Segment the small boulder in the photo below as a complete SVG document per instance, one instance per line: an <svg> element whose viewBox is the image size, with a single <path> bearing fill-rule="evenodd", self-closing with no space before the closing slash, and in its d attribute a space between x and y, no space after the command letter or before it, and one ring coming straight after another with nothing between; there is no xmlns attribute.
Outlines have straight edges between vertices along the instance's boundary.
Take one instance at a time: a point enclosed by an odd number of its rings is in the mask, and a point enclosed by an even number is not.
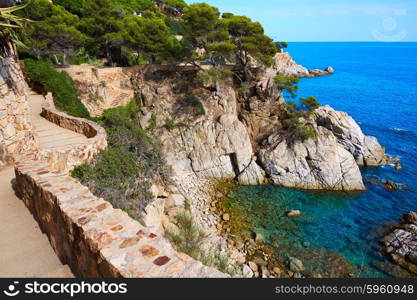
<svg viewBox="0 0 417 300"><path fill-rule="evenodd" d="M287 211L287 216L290 217L300 216L301 214L300 210L292 210L288 212Z"/></svg>
<svg viewBox="0 0 417 300"><path fill-rule="evenodd" d="M244 246L244 243L240 241L237 241L235 245L236 249L239 250L243 250Z"/></svg>
<svg viewBox="0 0 417 300"><path fill-rule="evenodd" d="M275 267L274 266L273 271L277 276L280 276L282 272L281 268L277 267Z"/></svg>
<svg viewBox="0 0 417 300"><path fill-rule="evenodd" d="M270 273L267 267L266 266L262 266L261 269L262 274L262 278L268 278L270 275Z"/></svg>
<svg viewBox="0 0 417 300"><path fill-rule="evenodd" d="M260 257L255 257L253 260L257 265L263 267L261 266L266 266L267 264L267 262L265 260Z"/></svg>
<svg viewBox="0 0 417 300"><path fill-rule="evenodd" d="M258 232L254 232L255 241L258 242L264 242L265 240L265 238L262 233Z"/></svg>
<svg viewBox="0 0 417 300"><path fill-rule="evenodd" d="M406 213L403 218L406 223L410 223L415 224L417 225L417 213L413 212L408 212L410 213Z"/></svg>
<svg viewBox="0 0 417 300"><path fill-rule="evenodd" d="M398 185L394 182L390 180L387 180L384 185L384 187L388 190L392 190L390 191L397 190L398 190Z"/></svg>
<svg viewBox="0 0 417 300"><path fill-rule="evenodd" d="M254 272L253 271L249 266L245 264L244 266L243 264L243 268L242 270L244 277L248 278L252 278L254 276Z"/></svg>
<svg viewBox="0 0 417 300"><path fill-rule="evenodd" d="M395 163L394 165L394 169L397 170L401 170L402 169L402 165L399 163Z"/></svg>
<svg viewBox="0 0 417 300"><path fill-rule="evenodd" d="M250 262L249 260L248 265L253 272L258 272L258 266L255 262L251 261Z"/></svg>
<svg viewBox="0 0 417 300"><path fill-rule="evenodd" d="M227 222L228 221L230 220L230 215L226 213L224 215L223 213L222 219Z"/></svg>
<svg viewBox="0 0 417 300"><path fill-rule="evenodd" d="M180 194L173 194L169 195L166 201L166 204L168 208L177 207L184 207L185 203L185 197Z"/></svg>
<svg viewBox="0 0 417 300"><path fill-rule="evenodd" d="M333 67L329 66L325 69L326 72L330 74L334 73L334 71Z"/></svg>
<svg viewBox="0 0 417 300"><path fill-rule="evenodd" d="M301 272L305 270L304 266L303 265L302 261L296 258L290 257L289 260L289 267L291 271L295 273L296 272Z"/></svg>

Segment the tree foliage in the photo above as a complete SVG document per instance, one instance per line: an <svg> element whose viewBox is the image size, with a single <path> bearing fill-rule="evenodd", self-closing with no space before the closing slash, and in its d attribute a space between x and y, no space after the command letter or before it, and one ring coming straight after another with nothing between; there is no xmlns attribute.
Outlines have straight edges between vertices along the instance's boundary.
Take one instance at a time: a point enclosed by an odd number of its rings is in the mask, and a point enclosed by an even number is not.
<svg viewBox="0 0 417 300"><path fill-rule="evenodd" d="M38 85L46 91L52 93L55 104L58 108L73 116L78 117L87 118L89 117L89 113L86 108L78 98L76 89L70 76L64 71L60 72L54 69L50 62L38 61L31 59L25 59L25 67L30 83Z"/></svg>
<svg viewBox="0 0 417 300"><path fill-rule="evenodd" d="M275 82L279 90L285 90L289 93L292 98L296 97L296 91L298 90L298 86L299 78L295 76L287 76L278 74L275 78Z"/></svg>
<svg viewBox="0 0 417 300"><path fill-rule="evenodd" d="M28 42L35 57L51 56L56 57L74 56L78 48L84 48L82 52L94 57L105 58L109 65L127 65L144 63L175 62L192 62L197 68L204 62L220 69L227 64L235 64L238 77L246 81L251 79L251 68L270 65L274 54L278 51L278 46L265 34L261 24L243 16L236 16L230 13L221 14L217 8L204 3L199 3L188 5L182 0L56 0L51 3L47 0L24 0L29 3L26 10L27 16L36 21L34 25L29 26L26 31Z"/></svg>
<svg viewBox="0 0 417 300"><path fill-rule="evenodd" d="M199 3L191 5L185 9L183 19L185 24L190 32L192 33L193 43L195 47L203 47L207 41L207 37L209 33L215 31L217 24L218 26L220 13L218 9L205 3Z"/></svg>
<svg viewBox="0 0 417 300"><path fill-rule="evenodd" d="M87 37L79 31L74 25L78 23L79 19L77 15L72 14L59 5L53 5L46 0L30 0L26 8L27 17L35 21L28 24L25 29L26 37L25 42L33 54L39 59L46 56L63 56L63 64L67 64L65 58L72 55L77 47L81 46Z"/></svg>
<svg viewBox="0 0 417 300"><path fill-rule="evenodd" d="M165 23L163 19L159 18L151 12L147 17L141 17L134 15L129 16L124 19L124 39L128 47L129 47L139 55L146 57L148 61L155 62L159 58L164 55L171 46L169 43L171 42L175 43L176 42L170 39L171 35L169 27Z"/></svg>
<svg viewBox="0 0 417 300"><path fill-rule="evenodd" d="M126 14L121 7L117 6L110 0L90 0L84 5L83 12L83 17L80 22L79 25L80 30L87 34L89 38L87 41L87 48L96 55L102 57L106 57L110 65L113 65L116 60L121 58L121 47L123 44L124 29L122 21Z"/></svg>
<svg viewBox="0 0 417 300"><path fill-rule="evenodd" d="M320 107L320 104L314 96L311 96L307 98L300 98L300 100L305 110L312 111Z"/></svg>
<svg viewBox="0 0 417 300"><path fill-rule="evenodd" d="M294 140L304 140L315 137L315 132L312 128L306 121L310 115L312 111L320 106L319 103L315 97L312 96L307 98L300 98L301 104L302 105L298 105L294 102L290 101L285 104L285 110L282 122L283 129L284 129L288 132L290 137Z"/></svg>
<svg viewBox="0 0 417 300"><path fill-rule="evenodd" d="M63 7L68 11L73 14L77 14L77 15L81 16L83 7L88 0L53 0L53 4L62 6Z"/></svg>
<svg viewBox="0 0 417 300"><path fill-rule="evenodd" d="M24 5L19 6L14 6L10 7L0 8L0 56L4 57L8 56L13 52L13 48L12 43L13 43L19 46L24 46L21 42L16 31L21 29L25 23L27 23L29 20L21 17L14 14L15 12L23 9Z"/></svg>
<svg viewBox="0 0 417 300"><path fill-rule="evenodd" d="M225 25L229 34L231 41L236 46L236 57L238 65L241 67L246 81L250 80L251 77L250 66L255 63L254 59L266 66L270 66L273 61L273 56L278 52L278 48L271 38L265 35L262 25L258 22L253 22L250 18L243 16L236 16L232 14L223 15L222 21Z"/></svg>

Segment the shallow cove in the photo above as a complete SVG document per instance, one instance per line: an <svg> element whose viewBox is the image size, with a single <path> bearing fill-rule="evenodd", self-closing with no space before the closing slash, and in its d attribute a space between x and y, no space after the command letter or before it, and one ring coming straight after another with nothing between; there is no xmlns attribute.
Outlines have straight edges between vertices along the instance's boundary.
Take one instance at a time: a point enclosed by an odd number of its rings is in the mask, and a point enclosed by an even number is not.
<svg viewBox="0 0 417 300"><path fill-rule="evenodd" d="M295 60L309 69L316 68L334 67L336 73L330 76L302 79L299 84L298 95L302 97L316 96L322 105L329 104L335 109L345 111L353 117L360 125L365 134L376 136L390 155L401 157L402 170L397 171L391 166L361 170L364 178L387 180L405 184L409 187L399 191L390 192L379 186L374 186L366 182L367 192L353 194L337 194L301 191L270 186L246 187L239 187L233 194L234 199L249 207L265 207L252 210L249 217L254 219L271 243L288 244L287 250L314 247L336 252L358 267L356 276L365 277L410 276L408 273L397 273L393 265L379 250L378 239L383 229L392 222L397 222L406 211L417 211L417 158L415 154L417 149L417 68L413 67L417 65L417 43L290 43L288 51ZM294 209L301 210L302 216L291 219L284 217L285 211ZM304 264L307 264L309 250L305 252Z"/></svg>
<svg viewBox="0 0 417 300"><path fill-rule="evenodd" d="M389 224L379 217L374 203L364 200L364 193L351 193L347 194L306 191L302 191L271 186L240 186L228 197L248 208L248 216L256 227L250 230L261 233L282 258L293 256L300 258L311 273L324 274L325 261L331 258L333 251L340 255L350 263L356 266L355 277L411 276L410 274L399 272L395 267L382 253L379 247L378 240L381 235L381 230ZM301 210L301 217L287 217L285 213L290 210ZM321 249L328 252L318 256L316 252Z"/></svg>

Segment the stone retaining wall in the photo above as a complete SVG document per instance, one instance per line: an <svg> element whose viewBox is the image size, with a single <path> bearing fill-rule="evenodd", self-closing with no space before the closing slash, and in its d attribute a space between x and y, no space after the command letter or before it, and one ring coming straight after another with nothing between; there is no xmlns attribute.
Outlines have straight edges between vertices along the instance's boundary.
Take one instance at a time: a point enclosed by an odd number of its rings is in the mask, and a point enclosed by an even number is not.
<svg viewBox="0 0 417 300"><path fill-rule="evenodd" d="M13 51L9 57L0 57L0 168L13 162L15 156L20 154L38 149L38 144L35 137L32 122L30 116L30 109L27 97L25 94L28 88L26 83L20 66Z"/></svg>
<svg viewBox="0 0 417 300"><path fill-rule="evenodd" d="M32 154L21 156L15 165L17 192L37 220L43 232L47 234L54 250L63 263L69 265L76 277L187 277L227 277L216 269L207 267L184 254L176 252L168 241L157 232L153 232L128 216L125 212L113 208L109 202L95 196L84 186L68 175L68 169L89 159L97 152L105 146L105 131L93 122L68 116L49 107L44 107L43 114L47 119L59 125L90 136L96 134L88 139L86 144L74 149L59 149L56 154L52 149L36 155ZM52 168L50 163L56 166Z"/></svg>

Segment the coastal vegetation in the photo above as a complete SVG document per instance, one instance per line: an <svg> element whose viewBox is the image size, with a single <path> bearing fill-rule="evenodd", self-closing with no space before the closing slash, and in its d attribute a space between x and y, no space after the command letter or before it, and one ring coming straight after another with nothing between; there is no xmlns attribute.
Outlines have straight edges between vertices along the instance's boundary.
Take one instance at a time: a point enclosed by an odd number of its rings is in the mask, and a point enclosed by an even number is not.
<svg viewBox="0 0 417 300"><path fill-rule="evenodd" d="M89 112L79 99L77 95L77 92L72 79L66 72L56 70L50 62L46 61L40 61L32 59L24 59L26 73L29 82L35 90L43 94L47 92L51 92L53 96L55 105L60 109L75 117L88 118L90 117Z"/></svg>
<svg viewBox="0 0 417 300"><path fill-rule="evenodd" d="M216 67L215 71L200 74L200 80L219 80L232 71L225 71L227 65L234 64L233 73L240 81L250 81L252 77L252 67L271 65L273 56L280 51L279 45L266 35L261 24L246 17L225 13L221 15L218 9L205 3L188 5L182 0L163 1L163 7L158 6L151 0L132 0L128 1L110 0L90 0L56 1L52 3L47 0L24 0L26 6L20 13L21 17L25 17L34 21L25 26L22 36L27 48L20 50L22 54L40 59L52 59L55 64L65 65L69 62L82 61L76 56L103 58L109 66L127 66L150 63L177 63L188 62L201 69L202 63Z"/></svg>
<svg viewBox="0 0 417 300"><path fill-rule="evenodd" d="M274 79L277 86L280 90L287 91L292 98L296 97L296 91L298 90L298 86L299 78L295 76L287 76L278 74Z"/></svg>
<svg viewBox="0 0 417 300"><path fill-rule="evenodd" d="M0 8L0 57L5 57L11 55L14 49L14 45L25 47L21 41L18 34L19 30L23 28L23 25L30 20L23 18L16 15L16 11L17 12L25 7L22 5L19 6L15 6L3 8Z"/></svg>
<svg viewBox="0 0 417 300"><path fill-rule="evenodd" d="M101 117L94 120L105 128L107 133L108 147L94 158L94 162L76 167L72 172L72 176L77 178L96 195L109 201L117 208L123 209L136 219L140 220L144 209L154 197L150 190L151 182L169 182L169 173L161 153L159 141L139 126L139 117L140 101L135 100L126 106L112 109L105 111Z"/></svg>
<svg viewBox="0 0 417 300"><path fill-rule="evenodd" d="M198 226L194 220L190 210L186 208L186 209L180 212L175 216L176 222L176 228L169 229L165 231L165 237L171 241L177 250L190 256L191 257L200 261L207 266L212 266L223 272L228 273L233 276L239 273L235 268L229 265L229 260L227 256L221 254L220 252L211 250L204 249L203 245L208 240L208 234L198 227Z"/></svg>

